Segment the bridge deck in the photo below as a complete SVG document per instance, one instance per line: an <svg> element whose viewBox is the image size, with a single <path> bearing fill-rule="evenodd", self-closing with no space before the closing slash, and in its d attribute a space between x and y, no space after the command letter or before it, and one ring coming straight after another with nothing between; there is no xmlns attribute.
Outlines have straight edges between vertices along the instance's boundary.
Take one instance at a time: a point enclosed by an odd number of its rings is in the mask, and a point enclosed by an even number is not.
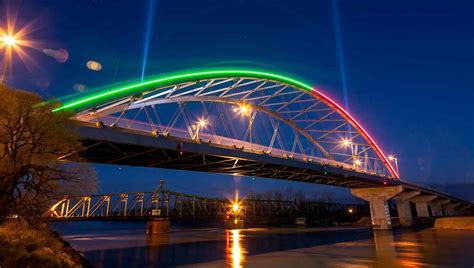
<svg viewBox="0 0 474 268"><path fill-rule="evenodd" d="M339 166L306 161L251 151L235 147L210 143L198 143L193 140L175 137L155 136L138 131L119 128L114 129L108 128L98 128L91 124L81 122L78 131L83 138L86 149L79 153L93 163L101 163L186 170L219 173L234 175L259 177L325 184L352 188L388 185L399 185L398 181L392 179L359 172ZM64 160L73 160L76 155L72 154L60 157Z"/></svg>
<svg viewBox="0 0 474 268"><path fill-rule="evenodd" d="M327 163L313 162L256 152L230 146L210 143L198 142L193 140L175 137L155 136L139 131L120 128L111 129L106 127L98 128L92 123L79 122L77 129L85 144L85 150L62 156L62 160L74 160L79 155L87 158L89 162L137 166L209 172L234 175L278 179L338 186L352 188L359 188L401 185L408 190L420 191L424 194L434 194L443 198L469 205L470 203L437 191L432 190L425 187L415 185L402 180L396 180L353 170Z"/></svg>

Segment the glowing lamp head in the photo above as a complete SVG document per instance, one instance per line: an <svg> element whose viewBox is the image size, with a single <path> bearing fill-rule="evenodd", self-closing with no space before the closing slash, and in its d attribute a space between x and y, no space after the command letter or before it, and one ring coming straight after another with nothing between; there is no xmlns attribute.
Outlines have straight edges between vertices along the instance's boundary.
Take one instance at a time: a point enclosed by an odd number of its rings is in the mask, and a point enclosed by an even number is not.
<svg viewBox="0 0 474 268"><path fill-rule="evenodd" d="M351 145L351 141L348 139L345 138L341 140L341 144L343 147L347 147Z"/></svg>
<svg viewBox="0 0 474 268"><path fill-rule="evenodd" d="M198 122L198 126L202 128L206 127L207 125L207 120L203 119L200 119Z"/></svg>
<svg viewBox="0 0 474 268"><path fill-rule="evenodd" d="M354 161L356 162L354 162L356 166L360 166L362 163L362 161L358 159L356 160Z"/></svg>
<svg viewBox="0 0 474 268"><path fill-rule="evenodd" d="M236 213L239 209L239 206L236 202L234 205L233 203L233 209Z"/></svg>
<svg viewBox="0 0 474 268"><path fill-rule="evenodd" d="M349 208L348 211L351 215L353 213L353 209L351 208Z"/></svg>
<svg viewBox="0 0 474 268"><path fill-rule="evenodd" d="M251 111L251 107L248 105L244 103L243 103L239 105L239 107L234 108L234 112L236 112L242 115L248 116L249 115Z"/></svg>
<svg viewBox="0 0 474 268"><path fill-rule="evenodd" d="M16 44L17 42L14 36L9 35L5 35L4 37L3 35L2 41L3 41L5 45L10 46L12 46Z"/></svg>
<svg viewBox="0 0 474 268"><path fill-rule="evenodd" d="M388 160L393 161L395 160L395 156L393 155L389 155L388 158Z"/></svg>

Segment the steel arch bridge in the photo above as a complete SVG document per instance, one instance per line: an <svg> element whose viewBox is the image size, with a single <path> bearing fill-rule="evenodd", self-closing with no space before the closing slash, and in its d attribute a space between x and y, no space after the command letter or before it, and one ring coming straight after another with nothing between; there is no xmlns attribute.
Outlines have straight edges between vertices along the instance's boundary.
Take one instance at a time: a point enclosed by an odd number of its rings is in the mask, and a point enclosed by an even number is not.
<svg viewBox="0 0 474 268"><path fill-rule="evenodd" d="M61 103L53 112L67 110L72 113L71 118L85 145L81 151L63 153L58 159L68 161L86 158L89 162L187 170L287 180L332 185L351 188L351 194L369 202L373 227L377 229L391 229L391 224L388 200L395 199L399 218L403 225L408 226L413 222L410 203L415 203L418 217L466 214L472 206L470 202L400 179L396 159L386 155L360 123L334 100L310 85L286 76L260 71L233 69L184 72L150 78L143 82L125 83L62 98Z"/></svg>
<svg viewBox="0 0 474 268"><path fill-rule="evenodd" d="M297 161L322 167L323 175L327 175L329 169L334 168L379 178L378 182L395 181L399 179L399 174L393 163L359 122L335 101L312 86L288 77L268 72L245 70L229 70L225 69L190 72L157 77L140 83L131 83L108 88L78 96L66 97L63 105L55 109L54 112L74 108L75 114L72 118L84 126L92 124L110 129L148 136L164 137L169 140L174 138L180 141L175 148L181 157L193 161L186 149L191 147L187 143L204 144L219 148L229 148L260 156ZM257 168L265 168L258 163L247 163L245 157L218 158L212 159L216 152L201 156L205 159L199 162L205 165L213 161L223 167L218 172L241 175L272 177L268 172L274 173L280 171L256 172ZM85 152L93 161L113 163L132 163L132 155L108 143L123 155L120 159L112 159L105 157L98 159ZM135 148L133 155L146 155L153 150ZM183 169L201 170L198 162L189 167L176 166ZM166 167L165 163L144 163L149 166ZM93 152L95 147L99 148L97 143L91 141L89 151ZM165 158L170 162L169 156L164 151ZM243 170L238 168L245 164L248 166ZM65 155L63 159L71 158L71 155ZM310 173L311 179L318 177ZM293 176L283 173L282 176ZM252 167L249 173L248 165Z"/></svg>

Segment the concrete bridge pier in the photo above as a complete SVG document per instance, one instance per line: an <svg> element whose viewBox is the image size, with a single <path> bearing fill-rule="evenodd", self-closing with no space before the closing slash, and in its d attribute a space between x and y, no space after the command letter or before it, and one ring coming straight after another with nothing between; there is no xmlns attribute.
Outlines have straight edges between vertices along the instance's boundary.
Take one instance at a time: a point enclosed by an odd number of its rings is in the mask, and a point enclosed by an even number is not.
<svg viewBox="0 0 474 268"><path fill-rule="evenodd" d="M351 189L351 193L355 196L369 202L370 210L373 229L380 230L389 230L392 228L390 214L388 206L388 200L397 195L403 191L403 186L390 186L388 187L379 187L363 188Z"/></svg>
<svg viewBox="0 0 474 268"><path fill-rule="evenodd" d="M469 211L472 210L472 205L469 204L469 205L462 206L458 208L460 216L461 215L467 215L471 212Z"/></svg>
<svg viewBox="0 0 474 268"><path fill-rule="evenodd" d="M414 198L414 197L419 195L422 193L419 191L410 191L406 192L403 192L394 197L394 199L396 202L396 206L398 214L398 218L401 226L405 227L409 227L412 226L413 222L413 218L411 210L410 201L410 199Z"/></svg>
<svg viewBox="0 0 474 268"><path fill-rule="evenodd" d="M152 219L146 223L146 233L148 234L152 234L169 233L170 229L170 220L167 218L155 218L157 219Z"/></svg>
<svg viewBox="0 0 474 268"><path fill-rule="evenodd" d="M450 201L449 199L446 199L442 200L435 200L429 203L429 204L431 211L433 217L440 217L444 216L443 211L443 205L445 205L449 203Z"/></svg>
<svg viewBox="0 0 474 268"><path fill-rule="evenodd" d="M416 210L417 216L418 217L422 218L426 217L430 217L430 215L428 207L428 203L432 201L438 197L435 195L419 195L421 196L417 196L410 200L411 202L415 203Z"/></svg>
<svg viewBox="0 0 474 268"><path fill-rule="evenodd" d="M458 208L462 204L458 202L455 203L450 203L443 206L443 210L445 215L448 216L455 216L459 214L456 208Z"/></svg>

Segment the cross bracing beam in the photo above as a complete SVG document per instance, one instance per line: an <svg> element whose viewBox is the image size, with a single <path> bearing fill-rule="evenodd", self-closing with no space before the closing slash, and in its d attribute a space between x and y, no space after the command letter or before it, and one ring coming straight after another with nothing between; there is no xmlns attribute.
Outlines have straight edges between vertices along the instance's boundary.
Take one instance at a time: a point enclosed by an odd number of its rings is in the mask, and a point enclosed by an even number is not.
<svg viewBox="0 0 474 268"><path fill-rule="evenodd" d="M217 102L238 105L240 101L218 97L210 96L202 96L198 97L192 96L183 96L183 97L168 99L159 99L151 101L147 103L140 103L131 105L127 108L133 110L142 108L148 105L157 105L169 103L182 102ZM299 133L304 136L310 141L319 149L324 153L327 158L333 160L332 156L326 152L326 151L323 147L319 145L317 140L305 130L301 128L293 122L268 109L250 104L248 104L253 110L259 111L272 117L277 119L290 126L294 129Z"/></svg>

